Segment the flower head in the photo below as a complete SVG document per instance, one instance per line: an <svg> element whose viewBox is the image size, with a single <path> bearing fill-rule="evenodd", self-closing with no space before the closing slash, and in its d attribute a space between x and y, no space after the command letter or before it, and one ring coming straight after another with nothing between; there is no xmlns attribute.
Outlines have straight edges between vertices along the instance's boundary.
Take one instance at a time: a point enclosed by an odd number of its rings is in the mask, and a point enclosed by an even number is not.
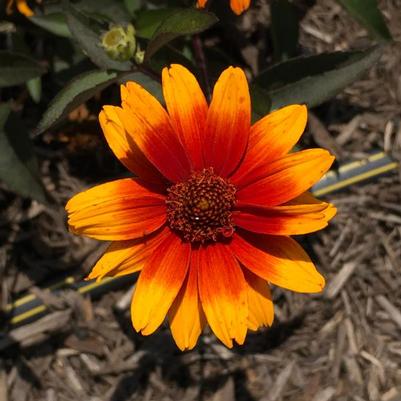
<svg viewBox="0 0 401 401"><path fill-rule="evenodd" d="M129 82L121 87L122 107L104 106L99 118L108 144L119 159L138 178L125 178L94 187L73 197L67 204L70 228L74 233L113 242L89 274L90 279L140 272L132 300L131 315L134 328L145 335L153 333L168 316L173 337L181 350L193 348L206 323L224 344L231 348L234 340L241 345L248 331L273 324L273 310L270 283L294 291L309 293L320 292L324 286L324 281L305 252L290 236L312 232L324 228L336 212L331 204L318 201L306 191L321 178L333 162L333 157L325 150L313 149L289 153L304 131L307 118L306 106L292 105L269 114L251 126L251 107L247 80L242 69L230 67L223 72L215 85L209 106L194 76L179 64L164 69L162 76L163 92L167 110L150 94L138 84Z"/></svg>
<svg viewBox="0 0 401 401"><path fill-rule="evenodd" d="M245 11L249 8L251 0L230 0L230 5L233 12L238 15L242 14ZM208 0L197 0L197 5L200 9L205 7Z"/></svg>

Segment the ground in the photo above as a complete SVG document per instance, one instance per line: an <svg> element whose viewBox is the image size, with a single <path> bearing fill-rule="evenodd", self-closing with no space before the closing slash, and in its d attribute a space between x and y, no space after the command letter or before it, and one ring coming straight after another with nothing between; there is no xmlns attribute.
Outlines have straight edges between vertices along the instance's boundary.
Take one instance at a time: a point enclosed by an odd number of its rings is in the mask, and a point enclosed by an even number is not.
<svg viewBox="0 0 401 401"><path fill-rule="evenodd" d="M248 336L244 346L227 349L209 333L205 333L194 350L182 353L174 346L167 326L148 338L133 333L129 317L129 300L132 289L129 283L92 300L70 290L64 292L57 298L39 288L39 284L71 274L78 278L83 277L104 249L102 244L73 236L67 232L63 205L71 195L94 182L116 176L120 168L104 145L96 121L85 117L86 107L69 117L76 122L85 119L79 144L67 134L59 134L55 145L54 133L37 145L46 186L54 198L56 207L47 208L0 190L1 217L0 232L0 277L2 306L26 290L38 295L51 307L52 313L38 322L17 329L7 328L9 337L17 336L18 344L10 344L5 336L0 339L0 401L61 400L121 401L125 400L298 401L401 401L401 188L399 171L327 196L338 207L338 215L325 231L300 239L327 280L326 292L312 296L293 293L274 288L275 320L273 327ZM379 3L397 43L388 48L378 64L365 76L331 101L313 111L312 119L320 121L324 128L311 124L305 135L304 144L321 144L335 153L339 163L351 159L360 159L374 150L386 150L397 160L401 160L401 79L400 75L401 3L397 0L384 0ZM338 5L330 0L318 0L305 16L301 25L301 45L304 53L358 48L368 44L367 33L348 17ZM249 26L256 17L251 11L243 22Z"/></svg>

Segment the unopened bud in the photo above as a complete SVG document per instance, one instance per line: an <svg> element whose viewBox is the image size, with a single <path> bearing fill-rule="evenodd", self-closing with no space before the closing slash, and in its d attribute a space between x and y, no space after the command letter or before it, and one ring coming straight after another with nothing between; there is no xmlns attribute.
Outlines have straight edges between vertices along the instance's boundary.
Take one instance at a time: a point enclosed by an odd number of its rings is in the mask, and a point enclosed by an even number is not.
<svg viewBox="0 0 401 401"><path fill-rule="evenodd" d="M137 45L135 35L135 29L132 24L128 24L125 29L122 25L115 25L110 28L107 32L103 34L101 44L110 58L117 61L127 61L133 58L135 54Z"/></svg>

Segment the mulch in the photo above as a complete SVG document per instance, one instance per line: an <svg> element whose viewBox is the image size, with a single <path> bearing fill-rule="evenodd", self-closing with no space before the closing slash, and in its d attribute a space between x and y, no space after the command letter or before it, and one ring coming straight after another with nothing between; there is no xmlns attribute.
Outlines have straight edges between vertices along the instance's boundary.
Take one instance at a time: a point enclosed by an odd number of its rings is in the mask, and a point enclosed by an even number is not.
<svg viewBox="0 0 401 401"><path fill-rule="evenodd" d="M274 288L275 320L273 327L248 336L244 346L227 349L206 331L193 351L181 353L174 345L167 327L146 338L134 333L129 319L129 304L132 288L126 286L93 300L68 290L56 297L41 288L43 283L71 274L80 279L85 275L104 249L103 244L70 235L66 229L63 205L72 194L95 182L119 174L119 167L96 134L96 122L89 122L88 140L77 145L68 134L53 133L50 139L37 144L45 184L58 206L47 208L35 202L25 200L0 190L0 307L27 291L39 296L51 309L51 313L37 321L17 328L8 328L6 336L0 337L0 401L62 400L115 401L127 400L294 401L401 401L401 188L399 171L328 196L338 209L338 214L326 230L300 239L328 281L324 293L315 295L298 294ZM398 42L388 48L375 68L331 101L313 111L311 123L303 141L305 145L319 145L327 147L336 154L339 162L362 158L374 150L389 151L394 159L401 160L401 80L398 68L401 62L401 49ZM369 44L366 32L332 0L318 0L301 22L301 51L309 53L357 48ZM401 39L401 3L396 0L382 0L380 4L396 41ZM252 27L252 19L261 17L249 12L243 24Z"/></svg>

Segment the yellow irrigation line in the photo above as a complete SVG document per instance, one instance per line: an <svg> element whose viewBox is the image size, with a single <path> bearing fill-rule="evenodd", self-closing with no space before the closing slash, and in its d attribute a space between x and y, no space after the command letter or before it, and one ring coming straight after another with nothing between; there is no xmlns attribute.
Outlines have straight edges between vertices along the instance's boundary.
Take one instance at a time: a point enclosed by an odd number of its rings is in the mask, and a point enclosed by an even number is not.
<svg viewBox="0 0 401 401"><path fill-rule="evenodd" d="M37 298L34 294L30 294L25 296L24 296L12 303L7 304L5 307L5 312L8 312L15 308L25 304ZM62 281L53 285L52 285L46 288L50 290L55 290L60 288L67 284L70 285L74 283L75 279L72 277L67 277Z"/></svg>
<svg viewBox="0 0 401 401"><path fill-rule="evenodd" d="M393 163L377 168L361 174L357 176L349 178L323 188L319 190L313 191L314 196L321 196L353 184L369 178L392 170L398 167L398 163L394 162Z"/></svg>
<svg viewBox="0 0 401 401"><path fill-rule="evenodd" d="M84 294L90 291L95 288L100 287L103 285L107 282L114 279L111 277L105 277L100 281L96 281L83 287L80 287L78 290L79 293Z"/></svg>
<svg viewBox="0 0 401 401"><path fill-rule="evenodd" d="M40 305L25 312L21 313L16 316L15 316L10 319L10 323L15 325L29 318L46 311L47 307L44 305Z"/></svg>

